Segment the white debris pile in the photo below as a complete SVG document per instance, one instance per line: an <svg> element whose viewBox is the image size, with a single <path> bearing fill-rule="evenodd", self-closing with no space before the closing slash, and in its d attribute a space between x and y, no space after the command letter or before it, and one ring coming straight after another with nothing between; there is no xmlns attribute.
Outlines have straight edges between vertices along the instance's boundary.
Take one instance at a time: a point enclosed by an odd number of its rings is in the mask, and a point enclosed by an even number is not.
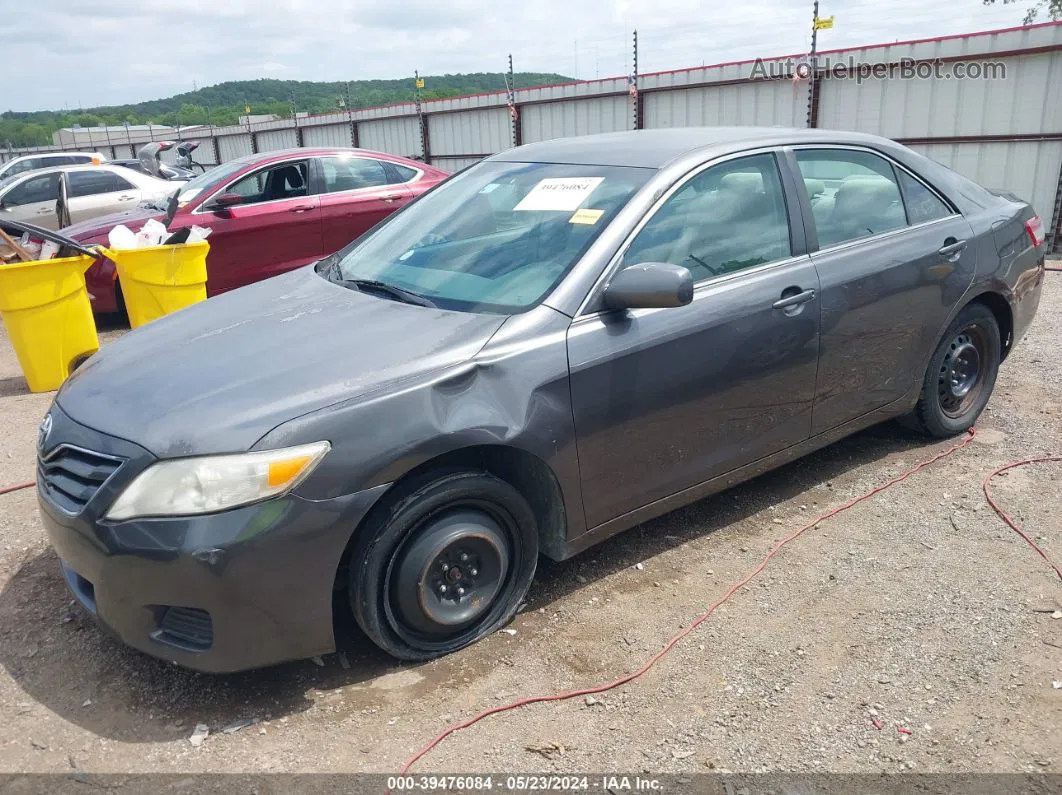
<svg viewBox="0 0 1062 795"><path fill-rule="evenodd" d="M148 219L138 232L134 232L125 225L120 224L111 229L108 235L108 247L113 250L125 250L152 247L162 245L170 242L177 243L193 243L203 241L209 236L211 229L207 227L193 226L188 230L186 235L182 234L183 230L172 233L162 223L155 219Z"/></svg>

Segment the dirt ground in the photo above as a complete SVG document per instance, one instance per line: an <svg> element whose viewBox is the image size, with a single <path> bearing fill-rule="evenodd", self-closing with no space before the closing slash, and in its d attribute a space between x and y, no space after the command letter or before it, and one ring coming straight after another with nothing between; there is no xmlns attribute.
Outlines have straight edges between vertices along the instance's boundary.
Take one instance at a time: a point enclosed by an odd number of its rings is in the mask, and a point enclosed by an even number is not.
<svg viewBox="0 0 1062 795"><path fill-rule="evenodd" d="M416 771L581 772L830 771L1062 772L1062 650L1062 586L1050 570L986 505L980 489L983 474L1009 460L1062 450L1062 274L1051 274L1035 326L1005 365L974 444L806 534L779 554L764 572L639 681L597 698L532 706L492 718L447 740L417 766ZM0 497L0 772L396 771L406 757L451 722L518 697L596 684L633 670L758 562L776 541L809 519L943 449L889 424L871 429L773 473L630 531L564 564L543 563L526 606L511 627L456 655L422 665L399 665L351 631L342 638L344 654L226 677L198 675L129 651L101 633L67 593L41 529L33 489ZM6 336L0 335L0 486L33 478L35 430L52 397L26 393ZM1057 559L1062 559L1062 469L1045 466L1020 469L998 480L999 499ZM212 733L198 748L188 742L196 723L208 724ZM228 734L221 729L247 719L255 723Z"/></svg>

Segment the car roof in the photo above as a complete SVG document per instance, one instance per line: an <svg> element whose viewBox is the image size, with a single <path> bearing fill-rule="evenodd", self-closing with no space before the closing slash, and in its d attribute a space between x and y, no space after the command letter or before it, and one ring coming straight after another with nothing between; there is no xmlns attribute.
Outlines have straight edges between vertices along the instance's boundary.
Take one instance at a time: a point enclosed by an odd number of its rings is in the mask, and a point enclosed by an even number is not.
<svg viewBox="0 0 1062 795"><path fill-rule="evenodd" d="M670 128L617 132L556 139L529 144L494 155L489 160L513 162L545 162L570 164L637 167L659 169L679 157L701 150L712 149L715 156L761 146L778 146L803 143L880 144L886 140L879 137L858 133L816 129L775 127L734 127L700 127Z"/></svg>
<svg viewBox="0 0 1062 795"><path fill-rule="evenodd" d="M64 156L102 157L101 153L97 152L79 151L57 151L53 152L41 152L18 156L0 165L7 165L7 164L33 158Z"/></svg>
<svg viewBox="0 0 1062 795"><path fill-rule="evenodd" d="M16 178L27 178L56 173L72 171L77 171L89 169L99 169L113 171L116 167L109 161L100 164L85 163L54 166L22 172L13 176Z"/></svg>
<svg viewBox="0 0 1062 795"><path fill-rule="evenodd" d="M246 155L226 161L225 166L231 163L252 164L258 164L295 157L316 157L340 154L359 154L371 157L379 157L406 162L414 162L421 166L425 165L404 156L362 148L346 147L296 147L286 149L269 151Z"/></svg>

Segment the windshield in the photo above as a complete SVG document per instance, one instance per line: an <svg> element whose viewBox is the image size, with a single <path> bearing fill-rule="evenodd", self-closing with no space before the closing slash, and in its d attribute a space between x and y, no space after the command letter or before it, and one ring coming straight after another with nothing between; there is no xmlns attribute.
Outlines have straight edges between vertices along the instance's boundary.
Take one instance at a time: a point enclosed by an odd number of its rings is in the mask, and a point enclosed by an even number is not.
<svg viewBox="0 0 1062 795"><path fill-rule="evenodd" d="M214 186L214 184L228 178L247 166L247 162L242 158L215 167L189 181L181 187L178 196L178 204L182 207L194 199L206 190Z"/></svg>
<svg viewBox="0 0 1062 795"><path fill-rule="evenodd" d="M655 172L643 168L534 163L485 162L458 174L339 254L335 266L324 273L330 278L352 282L370 280L417 294L440 308L477 312L516 313L536 305L554 288L629 199Z"/></svg>

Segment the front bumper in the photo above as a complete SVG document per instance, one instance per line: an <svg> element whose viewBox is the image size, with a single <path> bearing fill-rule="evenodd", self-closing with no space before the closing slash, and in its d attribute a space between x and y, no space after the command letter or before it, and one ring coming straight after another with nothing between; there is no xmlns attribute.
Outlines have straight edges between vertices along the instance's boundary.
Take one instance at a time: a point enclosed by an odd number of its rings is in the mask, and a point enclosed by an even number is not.
<svg viewBox="0 0 1062 795"><path fill-rule="evenodd" d="M41 518L51 542L61 560L64 577L76 599L121 641L144 652L205 672L229 672L327 653L335 649L332 613L333 586L339 561L352 533L384 487L322 501L308 500L292 495L207 516L106 522L100 518L120 490L154 459L142 449L75 424L54 405L53 447L65 443L125 458L125 462L77 514L59 507L38 483Z"/></svg>

